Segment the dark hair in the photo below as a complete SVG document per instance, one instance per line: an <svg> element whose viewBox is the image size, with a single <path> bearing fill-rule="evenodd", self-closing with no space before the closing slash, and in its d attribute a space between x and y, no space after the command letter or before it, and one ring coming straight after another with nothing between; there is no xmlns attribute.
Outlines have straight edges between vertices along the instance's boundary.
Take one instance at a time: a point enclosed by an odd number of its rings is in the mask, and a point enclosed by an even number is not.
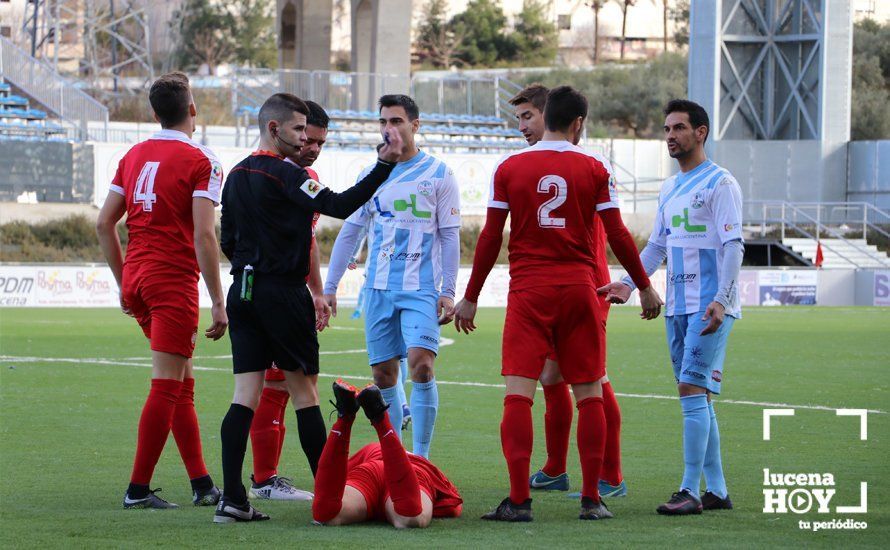
<svg viewBox="0 0 890 550"><path fill-rule="evenodd" d="M548 93L544 114L545 128L550 131L566 131L578 117L586 118L588 113L588 102L584 95L570 86L559 86Z"/></svg>
<svg viewBox="0 0 890 550"><path fill-rule="evenodd" d="M330 119L325 110L317 103L310 100L306 100L305 103L308 107L309 113L307 117L307 125L312 125L320 128L327 129L329 125Z"/></svg>
<svg viewBox="0 0 890 550"><path fill-rule="evenodd" d="M530 103L536 108L543 113L546 103L549 90L548 88L539 83L533 83L526 87L509 100L509 104L515 107L526 102Z"/></svg>
<svg viewBox="0 0 890 550"><path fill-rule="evenodd" d="M709 117L705 109L700 105L692 101L684 99L674 99L669 101L664 110L665 116L675 112L682 112L688 114L689 122L694 130L704 125L707 129L704 142L710 133Z"/></svg>
<svg viewBox="0 0 890 550"><path fill-rule="evenodd" d="M285 93L276 93L271 96L263 103L258 114L258 121L261 133L266 134L269 122L274 120L280 123L290 119L294 112L300 113L308 117L310 112L305 102L293 94Z"/></svg>
<svg viewBox="0 0 890 550"><path fill-rule="evenodd" d="M413 121L419 119L419 110L417 105L411 97L403 94L388 94L380 97L378 104L380 113L383 107L394 107L399 106L403 107L408 117L409 121Z"/></svg>
<svg viewBox="0 0 890 550"><path fill-rule="evenodd" d="M191 102L191 96L188 76L183 73L179 72L172 72L159 77L151 86L149 94L150 105L160 121L162 128L168 128L180 124L186 120L189 115L189 106Z"/></svg>

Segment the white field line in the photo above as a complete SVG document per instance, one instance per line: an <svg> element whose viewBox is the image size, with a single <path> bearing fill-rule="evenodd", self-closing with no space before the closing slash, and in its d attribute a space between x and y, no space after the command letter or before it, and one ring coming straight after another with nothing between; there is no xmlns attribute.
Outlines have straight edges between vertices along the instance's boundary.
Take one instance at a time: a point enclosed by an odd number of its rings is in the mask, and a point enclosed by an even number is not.
<svg viewBox="0 0 890 550"><path fill-rule="evenodd" d="M150 358L139 358L142 362L137 362L122 360L95 358L65 358L45 357L13 356L0 355L0 361L7 363L50 363L87 364L151 368ZM719 399L720 404L746 405L773 408L788 408L806 410L837 411L837 408L819 405L799 405L784 403L764 402L741 400ZM437 379L437 384L459 386L504 389L505 385L465 381L450 381ZM627 398L667 400L676 400L677 396L656 394L622 393L616 391L616 396ZM369 376L365 377L352 375L320 373L318 377L327 378L358 378L370 380ZM222 372L231 373L231 368L209 367L195 365L193 370ZM872 409L867 409L867 412L877 414L887 414L886 410ZM229 358L232 356L210 356L205 358ZM341 353L352 352L351 349Z"/></svg>

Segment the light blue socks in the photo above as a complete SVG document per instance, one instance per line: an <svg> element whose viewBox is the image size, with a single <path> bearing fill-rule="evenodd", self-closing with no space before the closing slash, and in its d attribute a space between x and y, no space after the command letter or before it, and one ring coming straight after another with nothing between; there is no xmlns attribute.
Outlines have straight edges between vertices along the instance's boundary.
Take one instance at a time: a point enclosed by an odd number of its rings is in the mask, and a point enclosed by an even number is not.
<svg viewBox="0 0 890 550"><path fill-rule="evenodd" d="M436 382L434 378L425 383L413 381L410 407L413 425L412 431L413 439L413 453L428 458L438 407L438 392Z"/></svg>
<svg viewBox="0 0 890 550"><path fill-rule="evenodd" d="M679 489L686 490L696 498L700 498L699 493L703 466L708 443L711 420L706 394L697 394L680 398L684 422L684 433L683 437L685 466L683 479Z"/></svg>
<svg viewBox="0 0 890 550"><path fill-rule="evenodd" d="M380 388L381 393L386 403L390 405L388 409L389 418L393 429L401 440L402 408L402 402L400 398L399 388L403 386L398 383L394 386L389 388Z"/></svg>
<svg viewBox="0 0 890 550"><path fill-rule="evenodd" d="M728 492L722 467L719 432L716 415L712 401L708 405L710 421L710 427L706 451L704 460L703 469L707 490L714 494L722 499L726 499Z"/></svg>

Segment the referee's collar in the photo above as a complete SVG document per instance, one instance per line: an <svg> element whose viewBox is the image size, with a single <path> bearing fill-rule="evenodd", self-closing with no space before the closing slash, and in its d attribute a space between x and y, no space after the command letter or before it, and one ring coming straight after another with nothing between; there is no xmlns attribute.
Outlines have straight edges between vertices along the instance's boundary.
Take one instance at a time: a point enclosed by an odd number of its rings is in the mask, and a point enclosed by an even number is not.
<svg viewBox="0 0 890 550"><path fill-rule="evenodd" d="M259 149L251 153L251 156L267 156L276 158L280 159L284 159L285 157L271 151Z"/></svg>

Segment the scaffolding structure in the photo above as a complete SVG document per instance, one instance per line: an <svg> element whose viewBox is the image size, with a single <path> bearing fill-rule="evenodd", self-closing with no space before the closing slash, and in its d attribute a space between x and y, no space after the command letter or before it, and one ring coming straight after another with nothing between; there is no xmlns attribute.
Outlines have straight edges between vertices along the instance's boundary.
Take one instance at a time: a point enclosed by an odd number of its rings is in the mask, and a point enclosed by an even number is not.
<svg viewBox="0 0 890 550"><path fill-rule="evenodd" d="M139 0L32 0L27 4L22 28L31 55L47 63L62 75L73 76L88 83L93 90L102 95L115 95L133 90L141 90L154 79L154 69L151 57L149 24L144 2Z"/></svg>

